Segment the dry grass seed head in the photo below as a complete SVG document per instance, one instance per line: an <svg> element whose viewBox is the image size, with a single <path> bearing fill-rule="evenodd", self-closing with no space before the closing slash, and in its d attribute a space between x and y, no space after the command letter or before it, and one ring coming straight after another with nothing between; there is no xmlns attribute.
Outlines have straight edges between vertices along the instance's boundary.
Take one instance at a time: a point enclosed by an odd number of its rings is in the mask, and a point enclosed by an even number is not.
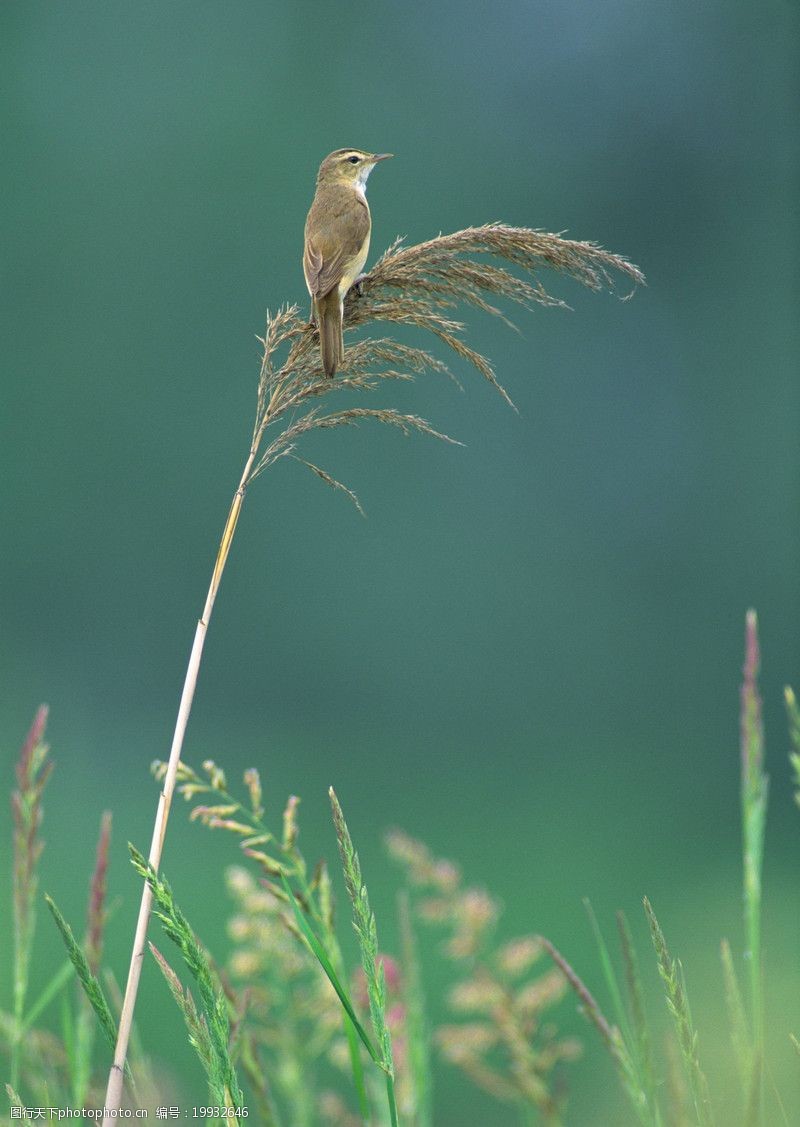
<svg viewBox="0 0 800 1127"><path fill-rule="evenodd" d="M566 274L591 289L613 288L613 275L620 274L637 286L646 282L640 270L626 259L595 244L565 239L560 235L495 222L443 235L409 247L396 239L361 282L347 294L344 307L345 330L376 321L403 324L430 332L463 360L467 361L513 406L487 358L464 343L464 324L451 315L456 306L468 304L510 322L487 297L497 297L525 305L564 306L564 302L548 293L536 274L544 266ZM417 432L452 441L422 418L392 409L343 408L326 414L315 406L296 416L310 401L338 391L373 391L385 381L408 380L426 371L450 374L447 365L423 348L405 345L388 338L367 338L348 344L342 375L331 381L322 372L315 326L303 319L297 306L285 306L267 319L252 448L256 456L249 481L282 456L296 457L296 441L311 430L353 425L365 418L393 426L407 434ZM326 483L345 492L358 505L356 496L327 472L304 458L297 458ZM268 427L285 418L286 424L259 454ZM529 280L485 258L492 256L532 276ZM276 355L284 344L289 348L282 363Z"/></svg>

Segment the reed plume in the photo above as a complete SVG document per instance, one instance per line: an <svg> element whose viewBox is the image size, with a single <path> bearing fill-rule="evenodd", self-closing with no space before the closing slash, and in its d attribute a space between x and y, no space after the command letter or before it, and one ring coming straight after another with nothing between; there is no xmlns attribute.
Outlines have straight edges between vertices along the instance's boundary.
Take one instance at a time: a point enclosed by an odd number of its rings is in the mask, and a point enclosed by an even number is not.
<svg viewBox="0 0 800 1127"><path fill-rule="evenodd" d="M346 493L359 508L358 498L350 488L298 453L298 442L310 431L356 425L368 419L411 433L421 433L453 442L424 418L394 409L359 405L325 410L320 402L324 395L341 391L372 392L385 381L411 379L425 372L451 373L447 364L424 347L401 343L387 336L368 336L348 344L344 366L335 380L326 379L321 363L316 330L293 304L268 317L258 386L256 414L249 453L225 525L203 611L197 625L154 826L148 861L153 871L158 871L180 756L200 666L207 628L248 485L266 468L285 456L299 460L327 484ZM461 361L466 361L511 404L488 359L464 343L464 325L454 314L461 304L507 319L491 300L508 300L527 307L565 304L547 291L537 275L545 266L568 275L591 289L611 288L615 273L636 285L645 283L641 271L629 261L593 243L568 240L559 235L492 223L437 237L409 247L397 240L348 294L343 307L345 332L377 321L427 330ZM152 902L151 886L144 884L114 1058L106 1092L104 1127L111 1127L121 1103L125 1063Z"/></svg>
<svg viewBox="0 0 800 1127"><path fill-rule="evenodd" d="M426 330L473 367L511 404L488 359L464 343L465 324L452 315L457 306L467 304L509 321L487 297L507 299L529 308L535 304L564 307L564 302L550 294L535 274L543 265L565 273L592 289L611 288L615 271L637 284L645 284L641 271L625 259L592 243L567 240L558 235L496 223L467 229L406 247L398 239L346 298L344 306L345 330L376 322L403 324ZM288 306L269 318L265 338L253 439L259 450L269 428L295 409L307 408L304 415L275 436L254 462L248 481L279 457L295 454L297 440L310 429L354 424L368 417L410 432L417 431L446 439L421 417L388 410L354 407L324 413L313 401L341 389L372 391L384 380L409 380L426 371L452 374L447 364L425 348L406 345L387 337L369 337L348 345L343 374L331 383L322 372L315 326L303 319L297 306ZM532 281L475 255L492 256L533 275ZM275 357L286 344L289 352L280 364Z"/></svg>

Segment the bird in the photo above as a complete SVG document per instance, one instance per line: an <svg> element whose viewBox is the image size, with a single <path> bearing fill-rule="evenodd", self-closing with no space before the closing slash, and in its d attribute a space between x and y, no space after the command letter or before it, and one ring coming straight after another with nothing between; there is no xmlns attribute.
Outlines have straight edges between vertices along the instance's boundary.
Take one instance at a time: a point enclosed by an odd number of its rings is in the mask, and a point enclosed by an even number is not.
<svg viewBox="0 0 800 1127"><path fill-rule="evenodd" d="M376 164L391 157L391 153L376 154L353 148L336 149L322 161L318 171L315 195L305 223L303 267L306 284L312 300L312 314L318 330L322 364L326 376L332 378L344 360L343 327L343 304L346 293L360 277L368 254L371 229L371 217L366 198L367 179Z"/></svg>

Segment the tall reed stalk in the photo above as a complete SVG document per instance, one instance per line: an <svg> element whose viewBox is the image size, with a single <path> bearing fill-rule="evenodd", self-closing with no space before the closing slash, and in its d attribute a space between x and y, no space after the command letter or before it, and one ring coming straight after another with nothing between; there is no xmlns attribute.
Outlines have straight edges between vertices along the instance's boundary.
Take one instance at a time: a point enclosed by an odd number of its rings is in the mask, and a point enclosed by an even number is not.
<svg viewBox="0 0 800 1127"><path fill-rule="evenodd" d="M308 431L356 424L369 418L409 433L418 432L453 442L421 417L385 408L349 407L324 413L314 402L335 391L373 391L385 380L408 380L426 371L450 372L445 364L426 350L384 337L348 341L344 365L336 380L326 379L321 369L316 328L301 318L294 305L268 318L258 389L256 417L250 449L225 524L203 610L198 621L184 681L170 753L158 803L148 860L154 872L159 868L182 749L202 659L207 630L248 486L262 470L285 456L300 461L330 486L343 491L358 505L356 494L324 470L296 454L298 440ZM528 306L565 304L548 293L535 275L545 266L567 274L595 291L611 285L611 273L620 272L635 284L645 283L637 267L591 242L579 242L531 229L489 223L407 247L396 241L345 300L345 328L350 329L376 320L426 329L472 366L510 402L487 359L466 345L462 338L464 327L451 313L462 302L503 318L503 314L486 300L487 293ZM112 1127L122 1100L124 1072L152 905L152 891L145 881L135 932L129 971L105 1101L104 1127ZM475 255L496 257L535 277L531 281ZM269 430L283 419L283 429Z"/></svg>
<svg viewBox="0 0 800 1127"><path fill-rule="evenodd" d="M238 520L247 480L256 452L251 450L239 487L235 494L223 533L203 611L197 625L183 686L166 774L159 798L148 860L154 871L159 868L180 757L200 668L208 625ZM152 887L145 880L134 937L133 949L120 1019L113 1063L109 1075L104 1106L104 1127L110 1127L114 1120L112 1112L120 1109L127 1052L145 949L147 929L153 902Z"/></svg>

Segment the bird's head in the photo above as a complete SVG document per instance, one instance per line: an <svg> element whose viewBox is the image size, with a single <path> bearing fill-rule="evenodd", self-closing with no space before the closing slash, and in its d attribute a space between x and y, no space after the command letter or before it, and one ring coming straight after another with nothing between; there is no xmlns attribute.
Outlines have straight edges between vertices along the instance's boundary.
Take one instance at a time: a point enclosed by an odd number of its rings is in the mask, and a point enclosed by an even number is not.
<svg viewBox="0 0 800 1127"><path fill-rule="evenodd" d="M389 153L375 154L352 148L345 148L334 151L325 158L320 166L317 179L318 184L342 184L364 189L368 176L377 163L394 155Z"/></svg>

